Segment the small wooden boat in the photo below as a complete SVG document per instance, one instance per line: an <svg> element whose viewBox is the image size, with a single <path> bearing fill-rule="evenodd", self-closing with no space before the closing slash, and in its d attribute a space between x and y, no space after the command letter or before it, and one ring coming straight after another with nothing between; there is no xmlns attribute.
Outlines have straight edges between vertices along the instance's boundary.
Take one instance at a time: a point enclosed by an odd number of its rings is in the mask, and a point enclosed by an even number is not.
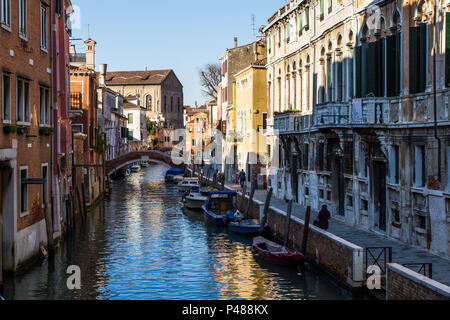
<svg viewBox="0 0 450 320"><path fill-rule="evenodd" d="M227 224L225 223L227 212L236 212L236 204L235 202L237 194L235 191L209 191L208 194L208 198L206 202L202 207L205 219L207 223L213 224L219 227L223 227Z"/></svg>
<svg viewBox="0 0 450 320"><path fill-rule="evenodd" d="M291 265L296 265L300 263L304 258L303 254L291 249L284 247L269 240L260 236L253 239L253 251L259 254L260 257L266 260L277 263Z"/></svg>

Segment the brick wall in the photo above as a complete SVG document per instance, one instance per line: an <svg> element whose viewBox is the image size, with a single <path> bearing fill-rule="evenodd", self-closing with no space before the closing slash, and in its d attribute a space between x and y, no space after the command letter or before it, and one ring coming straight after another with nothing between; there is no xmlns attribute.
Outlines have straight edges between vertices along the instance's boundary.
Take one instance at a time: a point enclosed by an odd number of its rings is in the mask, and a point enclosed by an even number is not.
<svg viewBox="0 0 450 320"><path fill-rule="evenodd" d="M387 300L450 300L450 289L449 287L435 281L404 267L398 264L392 263L387 265L387 273L386 277L387 281L386 296Z"/></svg>

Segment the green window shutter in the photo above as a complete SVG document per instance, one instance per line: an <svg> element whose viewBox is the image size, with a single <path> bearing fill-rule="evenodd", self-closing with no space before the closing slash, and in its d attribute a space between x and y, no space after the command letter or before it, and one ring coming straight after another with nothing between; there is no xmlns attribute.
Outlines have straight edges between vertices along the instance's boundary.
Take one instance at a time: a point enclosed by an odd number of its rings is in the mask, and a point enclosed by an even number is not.
<svg viewBox="0 0 450 320"><path fill-rule="evenodd" d="M305 29L308 30L309 28L309 19L310 21L309 16L309 7L307 7L305 13L306 11L306 22Z"/></svg>
<svg viewBox="0 0 450 320"><path fill-rule="evenodd" d="M411 94L417 93L419 88L418 87L418 81L417 77L418 73L418 55L419 45L418 41L419 27L410 27L409 30L410 58L409 65L409 72L410 70L409 79L409 90Z"/></svg>
<svg viewBox="0 0 450 320"><path fill-rule="evenodd" d="M400 86L401 63L400 59L401 55L401 40L400 33L396 33L391 36L386 37L386 62L385 60L387 70L389 70L388 75L386 78L387 86L387 90L386 94L388 97L399 96L401 84Z"/></svg>
<svg viewBox="0 0 450 320"><path fill-rule="evenodd" d="M376 95L376 81L377 77L376 54L376 43L372 42L368 44L367 49L367 57L366 64L367 62L366 75L367 86L366 89L366 95L370 94L372 95Z"/></svg>
<svg viewBox="0 0 450 320"><path fill-rule="evenodd" d="M384 84L385 84L384 80L385 70L384 72L385 62L385 57L384 53L385 45L384 47L385 41L384 37L375 41L375 59L376 57L375 64L376 71L375 78L375 88L374 92L376 97L383 97L384 95Z"/></svg>
<svg viewBox="0 0 450 320"><path fill-rule="evenodd" d="M324 13L324 6L325 8L324 0L320 0L320 18L323 19Z"/></svg>
<svg viewBox="0 0 450 320"><path fill-rule="evenodd" d="M418 68L419 66L418 83L418 92L425 92L426 83L427 75L427 69L426 71L427 65L427 24L424 23L419 26L419 40L420 46L418 52L418 57L419 63Z"/></svg>
<svg viewBox="0 0 450 320"><path fill-rule="evenodd" d="M367 77L368 73L368 59L367 61L368 55L368 49L369 47L367 43L366 43L361 46L361 67L360 65L361 71L361 80L360 78L361 84L361 96L364 97L367 95L368 91L368 81Z"/></svg>
<svg viewBox="0 0 450 320"><path fill-rule="evenodd" d="M361 52L362 54L362 48L361 46L357 46L354 50L355 68L355 97L357 98L361 98L362 96L361 92L362 88L361 83L361 67L362 57Z"/></svg>

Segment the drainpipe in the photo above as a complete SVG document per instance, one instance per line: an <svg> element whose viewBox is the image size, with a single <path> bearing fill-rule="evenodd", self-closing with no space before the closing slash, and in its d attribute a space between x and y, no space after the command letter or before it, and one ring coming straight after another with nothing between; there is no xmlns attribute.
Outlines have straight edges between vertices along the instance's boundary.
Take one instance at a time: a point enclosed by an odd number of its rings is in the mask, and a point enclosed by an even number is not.
<svg viewBox="0 0 450 320"><path fill-rule="evenodd" d="M51 37L50 44L50 57L51 79L51 100L53 119L53 125L54 127L58 120L55 113L54 104L54 87L55 89L54 77L55 69L53 64L54 58L54 51L53 53L55 39L54 34L54 25L55 21L54 14L54 1L50 1L51 32L50 33ZM54 160L55 154L55 135L58 135L58 126L56 125L56 129L53 133L51 137L51 150L50 169L47 174L51 174L51 182L52 190L57 191L56 182L57 176L55 176ZM52 217L52 224L53 230L55 230L53 218L57 215L57 210L59 210L55 204L55 196L58 197L58 193L54 194L52 191L51 203ZM51 240L47 239L48 245ZM48 196L48 189L47 191L47 198ZM55 229L59 231L59 228Z"/></svg>
<svg viewBox="0 0 450 320"><path fill-rule="evenodd" d="M442 183L441 162L441 141L438 136L437 119L437 100L436 93L437 95L436 63L437 47L439 39L437 39L438 32L437 25L437 5L435 0L434 7L434 22L435 40L433 58L433 98L434 120L434 136L438 144L438 180L440 184L440 189Z"/></svg>

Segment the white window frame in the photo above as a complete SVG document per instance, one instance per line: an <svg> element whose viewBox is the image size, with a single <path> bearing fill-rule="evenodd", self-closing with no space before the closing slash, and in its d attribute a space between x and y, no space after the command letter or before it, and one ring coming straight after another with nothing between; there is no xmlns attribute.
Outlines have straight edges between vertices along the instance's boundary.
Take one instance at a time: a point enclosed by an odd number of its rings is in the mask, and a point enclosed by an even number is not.
<svg viewBox="0 0 450 320"><path fill-rule="evenodd" d="M43 3L41 1L40 10L40 46L43 51L47 52L47 48L48 28L48 23L47 18L48 14L48 10L47 6Z"/></svg>
<svg viewBox="0 0 450 320"><path fill-rule="evenodd" d="M11 91L11 75L6 73L2 73L2 77L1 81L2 85L1 98L1 103L2 109L1 114L2 118L2 122L6 124L10 124L11 122L11 104L12 98ZM9 80L9 114L8 119L5 119L5 84L4 80L6 76Z"/></svg>
<svg viewBox="0 0 450 320"><path fill-rule="evenodd" d="M31 117L30 94L30 81L26 80L27 79L18 78L16 82L16 119L18 124L23 125L30 125L31 123ZM21 91L22 89L20 100L19 97L19 87L18 83L22 81L22 86ZM28 87L28 96L26 100L25 98L25 90L26 84ZM19 117L20 113L22 116L24 118L19 120ZM28 112L26 112L26 107L28 104Z"/></svg>
<svg viewBox="0 0 450 320"><path fill-rule="evenodd" d="M9 31L11 31L11 0L0 0L0 12L1 10L0 19L0 23L3 28Z"/></svg>
<svg viewBox="0 0 450 320"><path fill-rule="evenodd" d="M38 111L39 117L39 126L42 127L49 127L51 122L51 117L50 96L50 89L44 86L39 86L39 113ZM42 93L44 93L44 105L42 108ZM44 117L42 120L42 111L44 111Z"/></svg>
<svg viewBox="0 0 450 320"><path fill-rule="evenodd" d="M28 173L29 169L28 166L21 166L19 169L19 186L20 184L19 191L19 206L20 216L21 218L27 216L29 213L29 200L28 185L26 185L26 211L23 211L22 204L22 182L21 184L22 176L22 171L26 171L26 176L28 179Z"/></svg>
<svg viewBox="0 0 450 320"><path fill-rule="evenodd" d="M28 41L27 35L28 29L27 25L28 5L28 1L26 0L18 0L19 2L19 13L18 11L19 22L18 27L19 25L19 37L26 41Z"/></svg>

